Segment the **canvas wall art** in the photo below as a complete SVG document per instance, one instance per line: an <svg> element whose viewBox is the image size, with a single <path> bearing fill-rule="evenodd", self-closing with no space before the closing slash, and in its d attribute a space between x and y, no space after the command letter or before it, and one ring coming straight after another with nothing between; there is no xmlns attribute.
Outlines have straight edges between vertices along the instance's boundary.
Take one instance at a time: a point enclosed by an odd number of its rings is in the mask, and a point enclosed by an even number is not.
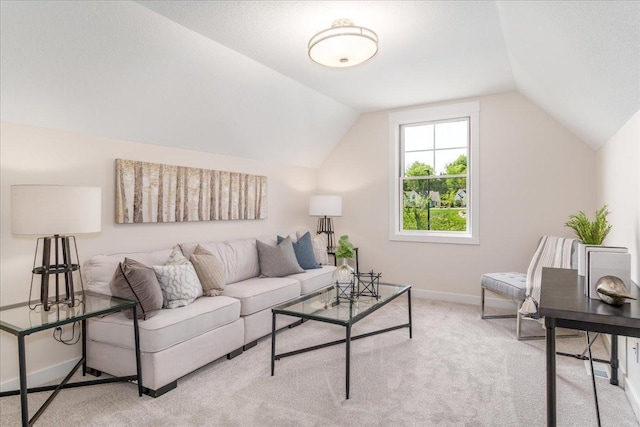
<svg viewBox="0 0 640 427"><path fill-rule="evenodd" d="M267 177L263 176L223 171L185 167L120 159L116 159L116 224L200 221L265 219L267 215Z"/></svg>

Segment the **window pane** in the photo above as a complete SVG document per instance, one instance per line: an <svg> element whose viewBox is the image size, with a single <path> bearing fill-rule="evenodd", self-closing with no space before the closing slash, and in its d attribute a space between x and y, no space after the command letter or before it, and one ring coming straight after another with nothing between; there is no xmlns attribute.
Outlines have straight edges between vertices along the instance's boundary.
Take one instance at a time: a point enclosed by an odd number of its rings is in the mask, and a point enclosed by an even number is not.
<svg viewBox="0 0 640 427"><path fill-rule="evenodd" d="M467 178L432 178L434 179L403 180L403 230L467 231L467 196Z"/></svg>
<svg viewBox="0 0 640 427"><path fill-rule="evenodd" d="M435 174L455 174L466 173L467 155L467 149L447 149L445 150L439 150L435 151ZM449 164L449 169L446 168Z"/></svg>
<svg viewBox="0 0 640 427"><path fill-rule="evenodd" d="M432 149L434 148L434 125L414 125L410 126L402 126L404 137L405 151L410 151Z"/></svg>
<svg viewBox="0 0 640 427"><path fill-rule="evenodd" d="M468 147L468 120L461 121L441 123L435 124L435 146L437 149L446 148L453 148Z"/></svg>
<svg viewBox="0 0 640 427"><path fill-rule="evenodd" d="M434 151L419 151L421 152L405 153L405 175L412 176L426 176L421 173L416 173L416 171L422 169L420 166L415 164L417 162L423 165L427 165L427 175L432 175L434 170L433 166L434 162Z"/></svg>

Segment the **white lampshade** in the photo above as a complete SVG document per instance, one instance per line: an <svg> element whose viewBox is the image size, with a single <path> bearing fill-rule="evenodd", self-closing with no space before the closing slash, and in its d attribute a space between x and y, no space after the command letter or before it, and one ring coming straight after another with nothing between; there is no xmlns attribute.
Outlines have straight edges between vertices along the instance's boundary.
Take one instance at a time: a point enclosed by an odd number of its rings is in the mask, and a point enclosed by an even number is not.
<svg viewBox="0 0 640 427"><path fill-rule="evenodd" d="M345 19L339 19L334 22L331 28L322 31L313 36L310 40L308 46L308 52L309 56L313 61L325 66L334 67L348 67L358 65L372 58L378 52L378 38L375 32L369 29L355 25L351 20Z"/></svg>
<svg viewBox="0 0 640 427"><path fill-rule="evenodd" d="M333 217L342 215L342 196L332 195L315 195L310 197L309 210L309 216L324 216Z"/></svg>
<svg viewBox="0 0 640 427"><path fill-rule="evenodd" d="M101 226L101 187L89 187L46 185L12 185L11 190L11 215L12 233L17 234L50 235L63 235L100 232Z"/></svg>

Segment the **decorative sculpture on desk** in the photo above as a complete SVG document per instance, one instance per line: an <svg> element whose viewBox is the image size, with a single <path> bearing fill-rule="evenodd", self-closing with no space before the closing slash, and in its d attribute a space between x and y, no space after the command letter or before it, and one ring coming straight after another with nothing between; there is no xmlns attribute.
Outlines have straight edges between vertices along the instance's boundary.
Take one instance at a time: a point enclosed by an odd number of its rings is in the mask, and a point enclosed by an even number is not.
<svg viewBox="0 0 640 427"><path fill-rule="evenodd" d="M607 275L600 278L597 283L596 290L601 299L606 303L611 305L618 306L624 304L626 299L631 299L635 300L636 298L628 294L624 283L619 277Z"/></svg>

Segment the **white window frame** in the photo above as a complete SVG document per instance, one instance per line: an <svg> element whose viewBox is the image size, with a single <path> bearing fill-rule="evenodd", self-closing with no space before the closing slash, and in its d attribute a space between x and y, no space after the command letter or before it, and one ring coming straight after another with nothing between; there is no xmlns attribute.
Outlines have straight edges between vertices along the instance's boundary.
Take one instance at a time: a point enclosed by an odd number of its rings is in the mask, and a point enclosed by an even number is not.
<svg viewBox="0 0 640 427"><path fill-rule="evenodd" d="M394 112L389 114L389 189L390 193L389 214L389 240L402 241L459 244L480 244L479 218L479 119L480 105L479 101L468 102ZM467 167L468 176L467 181L467 209L468 227L466 232L460 232L425 230L401 230L401 221L403 196L402 187L402 181L401 126L420 123L455 119L469 117L469 143Z"/></svg>

